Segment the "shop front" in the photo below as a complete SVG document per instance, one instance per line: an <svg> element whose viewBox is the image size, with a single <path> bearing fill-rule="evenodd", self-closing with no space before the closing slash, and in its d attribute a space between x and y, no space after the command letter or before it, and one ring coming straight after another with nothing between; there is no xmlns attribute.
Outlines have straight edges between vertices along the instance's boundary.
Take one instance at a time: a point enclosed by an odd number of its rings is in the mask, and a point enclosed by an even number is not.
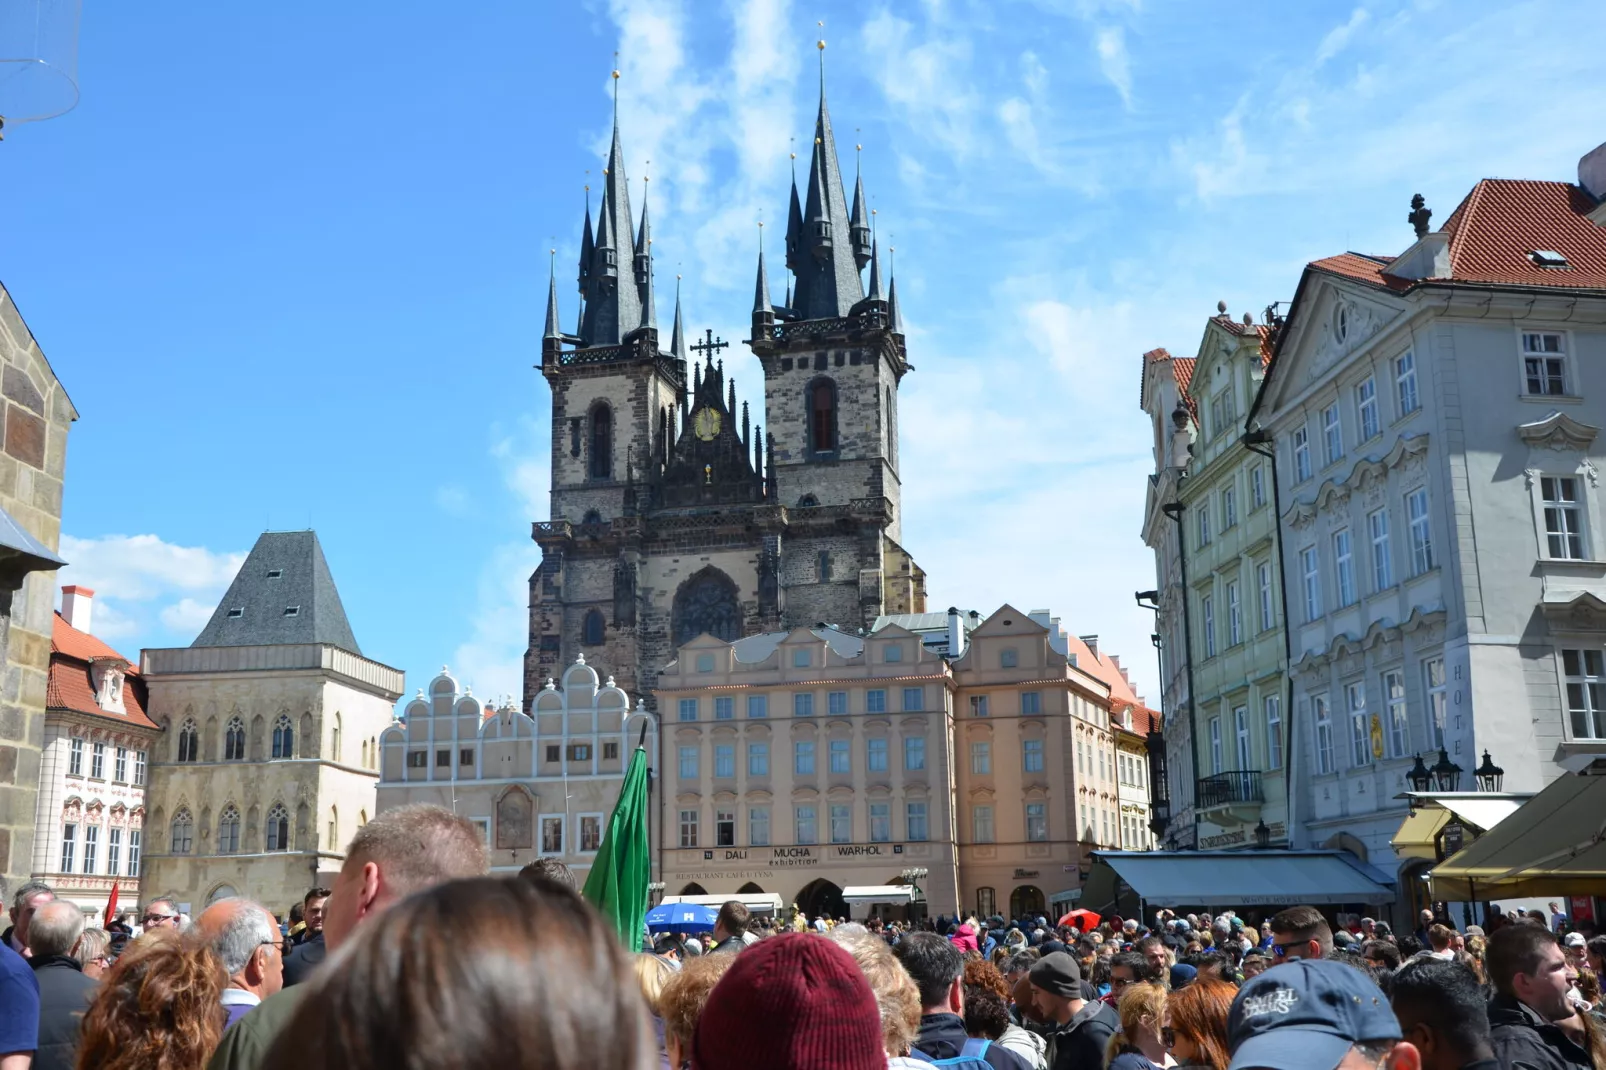
<svg viewBox="0 0 1606 1070"><path fill-rule="evenodd" d="M957 909L957 875L951 852L938 843L901 843L839 844L665 850L662 863L665 899L674 896L738 896L779 895L785 914L792 906L807 917L860 918L875 915L884 918L919 918L931 914L952 915Z"/></svg>

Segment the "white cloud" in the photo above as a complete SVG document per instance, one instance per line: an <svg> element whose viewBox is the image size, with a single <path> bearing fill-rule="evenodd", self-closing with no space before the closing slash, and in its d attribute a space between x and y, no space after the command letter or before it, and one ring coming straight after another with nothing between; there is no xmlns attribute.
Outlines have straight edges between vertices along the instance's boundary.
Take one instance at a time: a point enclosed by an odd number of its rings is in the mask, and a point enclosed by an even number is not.
<svg viewBox="0 0 1606 1070"><path fill-rule="evenodd" d="M107 641L135 641L142 646L190 643L203 625L247 555L242 551L217 552L204 547L174 545L151 533L131 536L116 534L87 538L63 534L60 554L70 562L59 574L60 584L80 584L96 591L93 631Z"/></svg>
<svg viewBox="0 0 1606 1070"><path fill-rule="evenodd" d="M1346 22L1329 31L1318 45L1315 58L1317 65L1321 65L1346 48L1357 33L1369 21L1369 13L1363 8L1357 7Z"/></svg>
<svg viewBox="0 0 1606 1070"><path fill-rule="evenodd" d="M1124 31L1120 26L1100 28L1095 35L1095 47L1099 60L1101 72L1119 93L1125 106L1130 109L1132 105L1132 86L1131 63L1125 41Z"/></svg>

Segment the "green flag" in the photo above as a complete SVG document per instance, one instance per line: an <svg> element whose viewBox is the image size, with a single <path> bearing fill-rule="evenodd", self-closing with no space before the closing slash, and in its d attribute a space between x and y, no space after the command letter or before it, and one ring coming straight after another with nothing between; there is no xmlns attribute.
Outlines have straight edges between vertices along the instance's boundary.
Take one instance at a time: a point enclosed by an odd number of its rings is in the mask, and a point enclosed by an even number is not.
<svg viewBox="0 0 1606 1070"><path fill-rule="evenodd" d="M644 916L646 911L650 874L648 840L648 775L646 747L638 745L627 769L619 796L594 863L586 880L582 894L615 928L623 944L633 952L642 951Z"/></svg>

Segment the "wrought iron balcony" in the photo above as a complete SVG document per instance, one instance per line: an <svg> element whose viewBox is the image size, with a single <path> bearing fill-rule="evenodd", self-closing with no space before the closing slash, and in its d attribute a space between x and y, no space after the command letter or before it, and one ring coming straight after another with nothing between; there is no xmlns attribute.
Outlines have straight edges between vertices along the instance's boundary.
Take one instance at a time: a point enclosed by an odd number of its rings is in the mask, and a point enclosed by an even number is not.
<svg viewBox="0 0 1606 1070"><path fill-rule="evenodd" d="M1264 801L1260 771L1229 771L1202 778L1197 783L1198 804L1200 809L1246 803L1260 803Z"/></svg>

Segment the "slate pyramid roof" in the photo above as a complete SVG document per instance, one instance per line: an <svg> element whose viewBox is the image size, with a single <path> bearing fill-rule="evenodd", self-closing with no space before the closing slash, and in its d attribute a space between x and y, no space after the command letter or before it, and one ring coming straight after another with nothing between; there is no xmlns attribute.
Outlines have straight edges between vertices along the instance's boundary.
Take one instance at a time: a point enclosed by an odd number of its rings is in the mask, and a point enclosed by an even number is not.
<svg viewBox="0 0 1606 1070"><path fill-rule="evenodd" d="M191 645L196 648L300 644L327 644L361 655L321 546L313 530L262 533L205 628Z"/></svg>

